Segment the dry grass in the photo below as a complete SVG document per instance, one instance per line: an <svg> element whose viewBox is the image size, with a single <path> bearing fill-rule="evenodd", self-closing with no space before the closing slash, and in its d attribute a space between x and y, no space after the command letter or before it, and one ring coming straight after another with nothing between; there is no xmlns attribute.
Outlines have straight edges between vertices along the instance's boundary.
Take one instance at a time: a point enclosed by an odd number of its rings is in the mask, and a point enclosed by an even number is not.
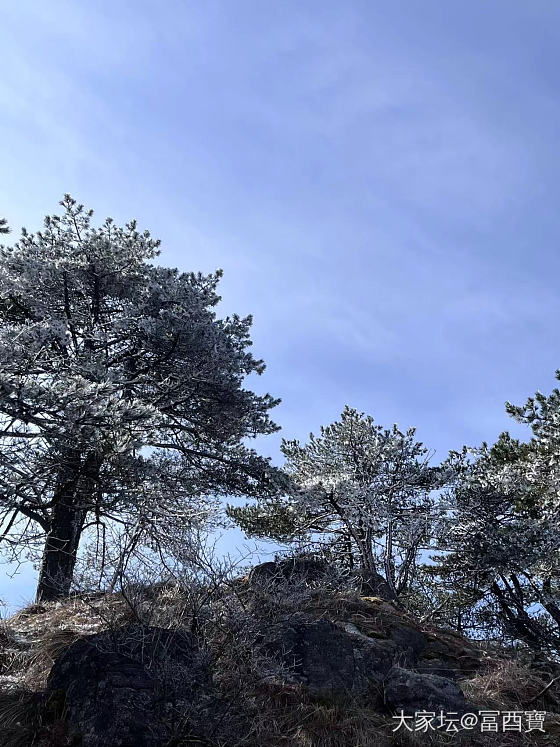
<svg viewBox="0 0 560 747"><path fill-rule="evenodd" d="M558 736L547 723L547 734L531 734L503 733L486 735L475 732L460 732L456 734L439 731L426 733L401 730L395 731L396 722L387 715L378 713L368 707L367 702L340 697L311 698L302 686L262 686L258 692L254 692L253 705L254 711L250 726L240 739L233 741L216 741L220 747L283 747L553 747L559 743Z"/></svg>
<svg viewBox="0 0 560 747"><path fill-rule="evenodd" d="M55 660L73 643L80 638L110 627L122 625L130 620L126 606L121 599L106 597L94 605L86 600L75 598L70 599L63 603L50 603L43 605L32 605L21 610L13 616L3 621L0 631L0 687L9 687L14 686L33 691L39 691L44 688L48 674Z"/></svg>
<svg viewBox="0 0 560 747"><path fill-rule="evenodd" d="M544 710L551 707L558 709L558 687L549 689L541 698L537 697L551 680L549 676L545 675L514 659L495 658L487 662L483 670L470 679L462 681L462 688L467 698L474 702L480 702L488 706L503 710L527 710L538 709Z"/></svg>
<svg viewBox="0 0 560 747"><path fill-rule="evenodd" d="M0 701L0 717L1 743L4 747L28 747L34 743L40 726L39 712L40 698L36 693L18 690L4 691Z"/></svg>
<svg viewBox="0 0 560 747"><path fill-rule="evenodd" d="M538 696L552 679L549 675L536 671L526 664L514 659L495 657L486 660L484 668L473 677L461 681L460 684L467 699L486 708L502 711L530 711L537 710L546 712L545 725L545 734L529 732L518 744L541 745L560 745L560 703L558 697L560 688L550 688L543 696Z"/></svg>
<svg viewBox="0 0 560 747"><path fill-rule="evenodd" d="M35 690L40 690L44 687L48 675L56 659L68 648L82 636L77 630L61 628L63 629L49 631L34 641L33 646L19 657L17 668L24 671L23 684Z"/></svg>

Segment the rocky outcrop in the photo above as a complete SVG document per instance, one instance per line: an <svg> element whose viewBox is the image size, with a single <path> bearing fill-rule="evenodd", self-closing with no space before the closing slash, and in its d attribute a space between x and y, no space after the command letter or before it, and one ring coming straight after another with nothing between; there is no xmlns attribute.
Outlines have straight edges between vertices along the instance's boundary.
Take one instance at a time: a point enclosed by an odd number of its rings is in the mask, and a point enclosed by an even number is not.
<svg viewBox="0 0 560 747"><path fill-rule="evenodd" d="M481 668L482 652L463 637L455 633L440 630L423 633L426 643L419 660L418 671L435 674L455 679L462 676L470 676Z"/></svg>
<svg viewBox="0 0 560 747"><path fill-rule="evenodd" d="M369 701L392 711L448 710L463 713L473 709L452 677L418 671L422 666L420 657L427 647L427 638L419 631L406 625L394 626L385 639L370 638L351 623L337 624L327 621L300 618L273 626L266 635L264 649L284 666L283 677L287 681L304 685L308 691L324 696L343 693L368 697Z"/></svg>
<svg viewBox="0 0 560 747"><path fill-rule="evenodd" d="M470 699L461 692L464 678L481 671L482 653L476 644L453 632L432 627L423 628L397 604L377 597L367 597L323 584L325 567L306 562L282 566L265 566L253 576L217 590L203 617L196 617L205 644L192 634L193 619L184 614L184 591L165 588L149 589L146 619L160 620L162 627L131 624L130 610L117 596L94 600L103 614L92 620L93 602L75 600L65 605L48 605L36 614L21 614L13 618L0 645L7 651L5 673L0 675L0 693L14 692L14 709L23 714L5 725L0 714L0 730L11 729L21 744L55 747L74 744L84 747L169 747L173 744L227 744L232 733L239 742L255 747L265 744L361 744L356 713L385 725L392 735L393 717L402 711L413 716L418 711L456 713L477 712L480 689L469 687ZM335 719L347 742L323 741L330 719ZM28 648L31 674L26 692L23 667L16 680L15 668ZM180 632L163 626L181 623ZM548 682L534 685L535 696ZM290 733L283 743L278 734ZM493 706L480 697L482 707ZM212 650L212 663L204 646ZM107 630L107 619L115 620Z"/></svg>
<svg viewBox="0 0 560 747"><path fill-rule="evenodd" d="M468 703L458 685L452 679L430 674L424 674L394 666L388 673L384 681L385 702L392 710L412 714L421 711L428 711L437 713L441 711L458 713L459 715L475 710L475 706Z"/></svg>
<svg viewBox="0 0 560 747"><path fill-rule="evenodd" d="M133 747L163 747L170 738L169 704L181 702L188 706L207 695L212 685L209 661L192 635L138 625L97 634L78 640L55 662L47 681L47 702L52 712L54 703L65 715L71 739L79 740L83 747ZM415 672L395 664L407 659L411 666L425 646L425 640L419 632L406 626L396 627L386 640L370 638L351 623L338 624L322 619L300 618L278 622L271 626L261 642L262 650L282 667L279 671L282 681L303 686L310 694L324 697L346 694L360 697L376 708L412 712L418 710L451 710L462 713L470 708L458 686L451 679Z"/></svg>
<svg viewBox="0 0 560 747"><path fill-rule="evenodd" d="M169 723L165 708L172 702L192 700L208 690L211 684L210 671L207 659L192 636L163 629L137 625L86 637L71 645L55 663L47 680L47 701L51 706L58 701L65 713L71 729L84 747L104 747L109 744L115 747L159 747L169 739Z"/></svg>
<svg viewBox="0 0 560 747"><path fill-rule="evenodd" d="M304 684L311 692L324 694L335 693L365 693L373 686L378 688L391 667L397 648L392 642L377 642L359 634L353 634L326 620L299 620L274 626L267 634L264 647L267 653L278 660L285 668L284 676L290 681Z"/></svg>
<svg viewBox="0 0 560 747"><path fill-rule="evenodd" d="M250 582L264 584L284 583L313 585L320 582L333 573L333 567L323 559L302 555L259 564L252 569L249 578ZM365 595L373 595L389 600L395 600L395 595L383 577L379 573L363 571L356 574L354 580L357 588Z"/></svg>
<svg viewBox="0 0 560 747"><path fill-rule="evenodd" d="M304 556L288 558L281 560L262 563L252 568L249 578L250 582L268 584L276 582L298 584L302 583L311 584L319 582L329 574L331 568L326 561L311 557Z"/></svg>
<svg viewBox="0 0 560 747"><path fill-rule="evenodd" d="M135 661L120 653L99 650L92 641L82 640L74 645L54 667L53 675L49 680L48 692L51 703L55 700L63 701L68 720L75 737L88 747L100 747L107 744L113 744L117 747L136 744L145 747L154 747L164 743L166 731L158 716L156 702L156 683L140 662Z"/></svg>
<svg viewBox="0 0 560 747"><path fill-rule="evenodd" d="M328 617L334 621L342 619L353 625L369 638L380 641L392 640L397 646L396 664L404 668L413 669L422 673L439 675L452 679L471 676L480 669L482 662L482 652L479 648L459 634L435 628L431 630L422 630L411 616L387 600L373 597L363 597L358 600L347 600Z"/></svg>

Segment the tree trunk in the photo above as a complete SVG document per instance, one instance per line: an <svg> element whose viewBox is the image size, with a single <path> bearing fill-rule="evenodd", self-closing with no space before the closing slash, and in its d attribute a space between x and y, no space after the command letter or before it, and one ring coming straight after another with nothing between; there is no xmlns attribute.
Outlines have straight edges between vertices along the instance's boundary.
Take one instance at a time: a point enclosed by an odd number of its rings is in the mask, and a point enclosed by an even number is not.
<svg viewBox="0 0 560 747"><path fill-rule="evenodd" d="M542 653L543 645L547 638L545 631L543 631L537 622L530 617L526 611L514 603L512 607L511 593L507 597L505 591L501 589L497 581L493 581L491 587L492 592L497 599L504 618L505 626L511 632L512 636L524 641L532 650L538 653ZM501 577L508 589L507 583L503 577Z"/></svg>
<svg viewBox="0 0 560 747"><path fill-rule="evenodd" d="M361 593L366 596L374 596L391 601L397 601L397 597L394 591L389 585L386 580L381 574L374 570L368 569L362 569L362 584Z"/></svg>
<svg viewBox="0 0 560 747"><path fill-rule="evenodd" d="M363 543L360 548L360 560L362 580L362 586L361 590L362 594L381 597L381 598L394 601L397 597L394 591L383 576L377 571L370 543Z"/></svg>
<svg viewBox="0 0 560 747"><path fill-rule="evenodd" d="M386 529L385 547L384 564L386 581L393 597L397 598L397 591L395 583L395 569L393 555L393 520L389 518Z"/></svg>
<svg viewBox="0 0 560 747"><path fill-rule="evenodd" d="M395 593L386 580L377 570L373 553L371 531L361 531L356 537L359 552L362 580L362 594L376 596L389 600L394 601L398 598Z"/></svg>
<svg viewBox="0 0 560 747"><path fill-rule="evenodd" d="M37 589L36 598L37 602L56 600L68 596L71 588L80 537L85 517L84 512L67 503L60 502L54 506L50 529L47 535Z"/></svg>
<svg viewBox="0 0 560 747"><path fill-rule="evenodd" d="M67 454L53 497L53 505L49 530L47 535L39 577L36 596L37 602L55 600L68 596L70 592L80 539L88 509L94 504L93 495L98 478L102 460L97 452L91 452L82 463L77 451Z"/></svg>

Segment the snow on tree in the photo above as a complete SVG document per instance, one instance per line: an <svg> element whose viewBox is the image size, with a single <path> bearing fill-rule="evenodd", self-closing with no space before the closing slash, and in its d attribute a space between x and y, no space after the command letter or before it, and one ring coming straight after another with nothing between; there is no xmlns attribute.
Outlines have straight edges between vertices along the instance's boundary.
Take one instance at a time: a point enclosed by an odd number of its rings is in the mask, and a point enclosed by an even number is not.
<svg viewBox="0 0 560 747"><path fill-rule="evenodd" d="M447 534L443 536L442 546L447 552L439 558L439 574L458 588L467 584L473 587L477 616L485 625L487 635L501 631L509 639L521 640L538 653L560 649L560 524L559 520L560 394L557 389L548 398L539 393L523 407L507 406L508 412L520 421L533 425L534 438L524 444L504 432L492 447L486 445L451 455L458 476L452 491L454 510Z"/></svg>
<svg viewBox="0 0 560 747"><path fill-rule="evenodd" d="M159 243L133 221L121 229L109 218L97 229L91 223L92 213L66 194L61 215L46 217L43 230L34 234L25 232L13 247L0 247L0 536L11 557L38 547L43 548L37 599L54 599L69 593L81 536L86 528L115 522L141 529L156 546L174 533L205 520L217 495L258 496L269 489L272 467L245 443L245 439L277 430L268 413L279 401L268 395L260 396L242 386L247 375L264 371L264 364L249 353L251 317L218 318L214 309L220 298L215 292L221 273L206 275L180 272L150 262L159 254Z"/></svg>
<svg viewBox="0 0 560 747"><path fill-rule="evenodd" d="M430 465L428 450L415 439L415 428L402 433L395 424L390 430L376 424L372 418L346 406L339 421L322 428L318 437L311 434L307 444L283 440L282 451L286 459L285 470L292 482L292 490L282 498L274 497L262 501L256 506L248 505L242 508L228 507L228 512L249 534L285 541L317 535L340 538L356 557L361 571L373 591L382 588L392 596L400 594L410 582L421 546L428 541L433 518L433 489L438 485L438 470Z"/></svg>

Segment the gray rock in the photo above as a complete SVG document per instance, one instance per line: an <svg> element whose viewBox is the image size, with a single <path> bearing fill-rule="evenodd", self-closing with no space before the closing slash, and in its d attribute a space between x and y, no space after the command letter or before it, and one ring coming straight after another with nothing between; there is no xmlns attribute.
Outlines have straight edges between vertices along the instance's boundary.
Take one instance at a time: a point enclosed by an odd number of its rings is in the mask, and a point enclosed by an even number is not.
<svg viewBox="0 0 560 747"><path fill-rule="evenodd" d="M457 675L463 673L468 675L477 670L481 667L482 657L481 651L458 634L447 631L439 631L435 633L426 634L427 645L420 655L420 662L416 668L420 671L434 670L434 672L444 676L452 676L445 673L445 668ZM437 673L436 669L440 669Z"/></svg>
<svg viewBox="0 0 560 747"><path fill-rule="evenodd" d="M363 571L360 575L361 594L365 596L373 596L392 601L396 600L396 595L391 589L385 579L379 573Z"/></svg>
<svg viewBox="0 0 560 747"><path fill-rule="evenodd" d="M399 647L404 648L411 649L415 655L419 655L426 647L426 640L424 635L417 629L404 625L399 625L391 628L390 633L390 637Z"/></svg>
<svg viewBox="0 0 560 747"><path fill-rule="evenodd" d="M390 638L396 645L398 649L398 664L404 668L416 668L419 656L426 647L426 640L424 635L418 630L405 625L397 625L390 628Z"/></svg>
<svg viewBox="0 0 560 747"><path fill-rule="evenodd" d="M55 664L48 682L48 693L51 698L61 691L65 701L65 708L71 727L77 731L83 745L93 747L111 744L117 747L130 747L137 745L144 747L154 747L164 744L166 733L165 726L158 720L156 709L156 683L141 663L115 652L100 651L93 642L84 639L77 642Z"/></svg>
<svg viewBox="0 0 560 747"><path fill-rule="evenodd" d="M419 673L430 674L434 674L448 679L455 680L457 679L457 672L447 663L441 659L434 658L430 659L422 659L415 668Z"/></svg>
<svg viewBox="0 0 560 747"><path fill-rule="evenodd" d="M194 638L168 630L137 625L114 631L100 633L76 641L53 665L47 684L47 698L63 698L67 719L84 747L161 747L169 739L166 705L176 700L180 690L181 698L195 698L211 684L209 667Z"/></svg>
<svg viewBox="0 0 560 747"><path fill-rule="evenodd" d="M269 561L257 565L252 568L249 575L249 580L252 582L266 582L272 579L280 578L282 575L279 566L279 564L273 561Z"/></svg>
<svg viewBox="0 0 560 747"><path fill-rule="evenodd" d="M281 662L287 669L289 678L293 681L303 683L312 691L316 693L348 692L365 693L371 686L380 685L385 675L391 667L395 650L392 643L369 640L364 636L350 634L327 620L307 621L299 621L282 624L269 631L265 645L266 652Z"/></svg>
<svg viewBox="0 0 560 747"><path fill-rule="evenodd" d="M251 582L272 582L277 581L298 584L302 583L311 584L321 581L331 572L331 568L327 562L318 558L302 556L303 557L291 557L259 564L252 569L249 577Z"/></svg>
<svg viewBox="0 0 560 747"><path fill-rule="evenodd" d="M473 706L467 702L459 686L450 679L432 674L423 674L394 666L388 673L384 683L386 704L394 710L412 714L417 711L454 712L461 714L473 710Z"/></svg>

